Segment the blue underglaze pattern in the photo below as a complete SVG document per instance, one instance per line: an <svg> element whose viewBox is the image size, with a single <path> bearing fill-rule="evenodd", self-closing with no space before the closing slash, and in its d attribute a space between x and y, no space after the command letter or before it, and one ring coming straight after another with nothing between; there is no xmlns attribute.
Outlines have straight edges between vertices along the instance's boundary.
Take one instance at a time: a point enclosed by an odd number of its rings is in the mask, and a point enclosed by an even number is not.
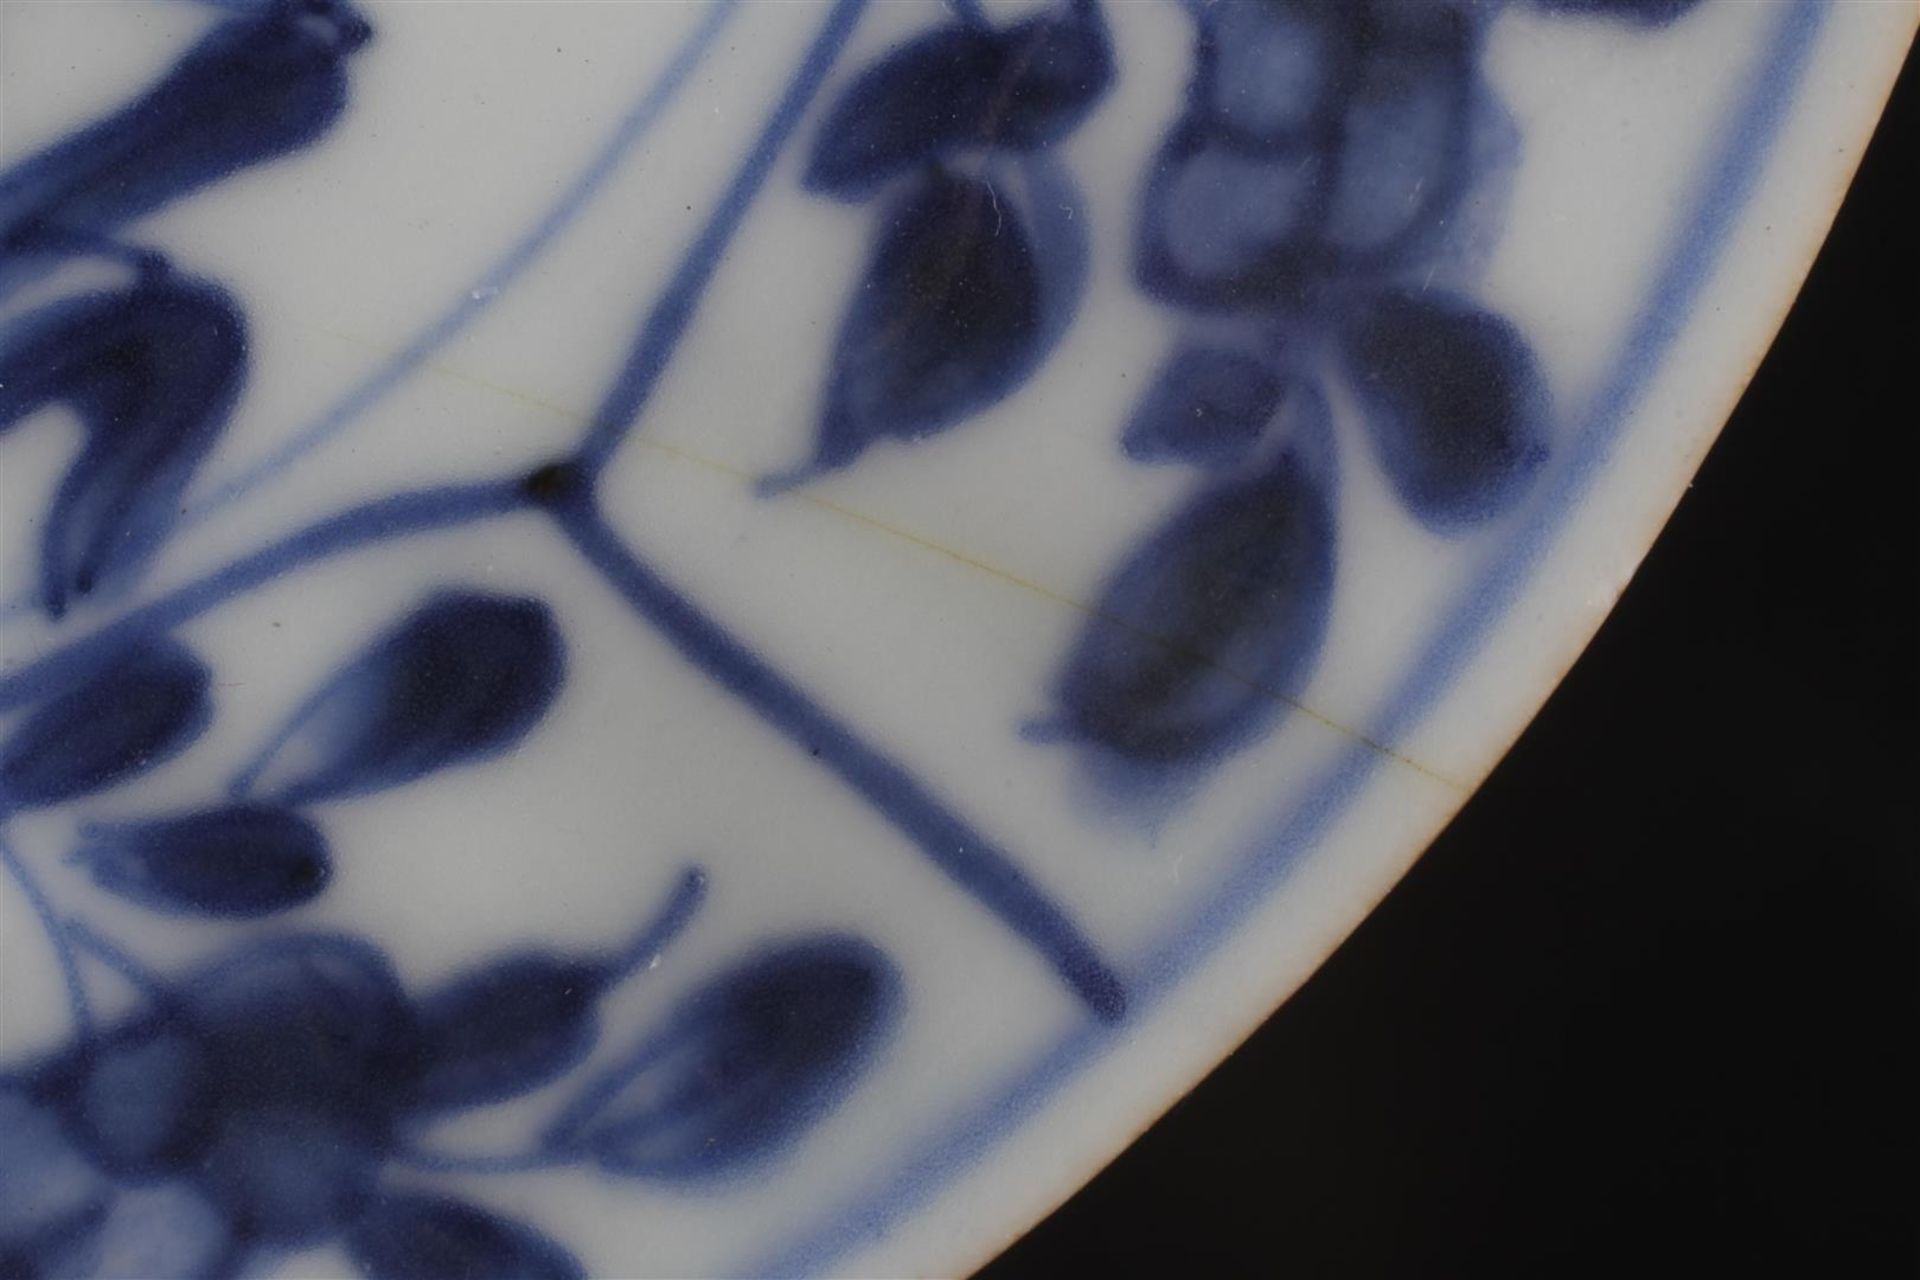
<svg viewBox="0 0 1920 1280"><path fill-rule="evenodd" d="M862 69L838 67L865 0L836 0L693 245L647 313L576 449L533 472L400 492L337 512L162 594L123 607L182 520L185 491L223 431L248 373L247 321L239 299L139 242L139 219L250 166L294 157L337 125L374 23L345 0L218 3L206 33L146 94L0 176L0 302L82 260L117 268L127 281L39 304L0 325L0 433L59 403L84 425L84 446L45 504L34 607L57 623L82 606L118 613L0 678L0 818L84 801L188 755L212 721L212 670L174 634L182 625L315 563L424 533L539 512L644 625L900 831L965 896L1048 963L1098 1026L1125 1018L1131 986L1010 851L715 619L618 534L601 509L600 476L643 415L734 235L792 140L807 139L803 186L821 198L873 207L872 247L835 339L811 457L760 485L766 499L881 448L958 429L1032 378L1073 322L1090 264L1066 146L1119 76L1102 6L1071 0L998 24L968 4ZM56 902L1 828L0 861L44 928L69 990L70 1041L0 1075L0 1275L236 1276L331 1240L369 1277L582 1275L565 1243L460 1197L452 1176L590 1165L611 1177L702 1187L768 1165L858 1087L911 997L885 952L848 932L770 939L711 974L607 1065L589 1072L601 999L635 981L702 909L709 880L695 868L613 954L501 953L431 990L409 991L373 939L274 926L180 974L156 972L73 904ZM1340 577L1335 477L1347 449L1327 404L1336 383L1361 411L1360 439L1413 520L1451 537L1511 511L1555 446L1549 395L1524 334L1455 286L1440 288L1477 191L1513 156L1477 61L1499 0L1234 0L1192 4L1192 79L1142 184L1131 267L1141 291L1182 318L1182 331L1115 443L1134 462L1191 468L1190 495L1124 557L1058 671L1050 718L1023 731L1068 745L1100 778L1176 802L1196 777L1271 729L1313 672ZM271 920L324 894L338 872L319 806L404 786L441 770L497 768L536 735L567 674L566 623L548 602L445 583L294 704L221 795L192 810L82 827L72 858L104 895L179 918ZM585 180L489 279L509 286L686 79L735 9L719 0ZM436 1119L551 1088L567 1099L554 1120L505 1152L449 1152L429 1132ZM298 439L327 434L405 377L472 312L458 308ZM1654 27L1693 7L1687 0L1532 0L1536 7ZM130 1014L96 1017L85 968L114 972L141 994Z"/></svg>

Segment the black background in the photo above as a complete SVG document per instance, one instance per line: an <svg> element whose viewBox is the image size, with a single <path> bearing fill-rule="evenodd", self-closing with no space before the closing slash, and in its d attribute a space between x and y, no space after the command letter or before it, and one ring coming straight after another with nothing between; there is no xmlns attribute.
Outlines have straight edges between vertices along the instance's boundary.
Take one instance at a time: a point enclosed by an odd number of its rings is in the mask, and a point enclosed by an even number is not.
<svg viewBox="0 0 1920 1280"><path fill-rule="evenodd" d="M1382 907L1244 1047L1073 1200L981 1274L981 1280L1080 1275L1379 1277L1741 1272L1755 1263L1806 1276L1920 1276L1920 859L1917 777L1920 548L1920 324L1916 324L1920 87L1911 62L1834 231L1780 337L1674 518L1596 641L1502 765Z"/></svg>

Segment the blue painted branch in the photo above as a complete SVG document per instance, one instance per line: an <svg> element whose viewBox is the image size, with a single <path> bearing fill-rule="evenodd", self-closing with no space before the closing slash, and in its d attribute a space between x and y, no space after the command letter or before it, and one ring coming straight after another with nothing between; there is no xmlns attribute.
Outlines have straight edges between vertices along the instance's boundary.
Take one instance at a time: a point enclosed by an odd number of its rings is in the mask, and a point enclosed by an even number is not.
<svg viewBox="0 0 1920 1280"><path fill-rule="evenodd" d="M1116 1021L1125 1013L1126 993L1121 981L1074 922L995 842L951 811L905 768L866 742L707 615L628 548L594 506L585 489L575 489L553 505L553 515L571 542L641 618L653 625L687 659L803 749L906 835L932 863L1046 959L1070 988L1103 1020Z"/></svg>
<svg viewBox="0 0 1920 1280"><path fill-rule="evenodd" d="M90 953L95 960L114 972L155 1006L165 1005L174 998L161 977L152 971L121 944L85 920L75 918L67 921L64 928L76 951Z"/></svg>
<svg viewBox="0 0 1920 1280"><path fill-rule="evenodd" d="M785 145L843 49L865 7L867 0L837 0L825 23L723 197L666 288L653 304L630 352L585 435L577 457L590 474L599 472L634 425L688 327L727 247Z"/></svg>
<svg viewBox="0 0 1920 1280"><path fill-rule="evenodd" d="M694 867L687 870L655 917L647 923L622 950L607 960L608 982L618 982L650 966L666 948L692 921L704 901L708 886L708 878L704 870Z"/></svg>
<svg viewBox="0 0 1920 1280"><path fill-rule="evenodd" d="M189 507L179 527L188 528L276 477L304 455L327 442L399 386L498 299L584 211L681 92L738 11L741 0L711 0L705 14L661 73L629 110L571 185L528 232L408 343L292 435L285 444L216 487Z"/></svg>
<svg viewBox="0 0 1920 1280"><path fill-rule="evenodd" d="M90 1004L80 976L75 950L52 901L29 868L4 836L0 834L0 865L15 882L46 935L60 969L76 1034L81 1039L88 1039L94 1033Z"/></svg>
<svg viewBox="0 0 1920 1280"><path fill-rule="evenodd" d="M517 479L446 486L391 495L350 508L243 557L72 642L0 680L0 711L37 699L77 677L102 658L141 635L167 631L235 597L295 569L366 545L474 523L525 507L530 499Z"/></svg>

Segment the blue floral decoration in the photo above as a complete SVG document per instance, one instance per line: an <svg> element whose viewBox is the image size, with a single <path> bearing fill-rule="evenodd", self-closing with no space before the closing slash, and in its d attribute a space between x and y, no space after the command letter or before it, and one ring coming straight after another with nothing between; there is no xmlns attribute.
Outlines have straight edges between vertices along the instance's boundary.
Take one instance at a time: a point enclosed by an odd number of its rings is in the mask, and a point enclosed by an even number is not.
<svg viewBox="0 0 1920 1280"><path fill-rule="evenodd" d="M1439 536L1458 536L1498 518L1521 500L1551 453L1551 409L1545 380L1529 345L1513 323L1433 279L1451 264L1472 194L1504 164L1504 123L1478 73L1478 57L1498 0L1219 0L1189 5L1195 29L1193 71L1183 106L1147 171L1134 246L1133 272L1146 294L1186 314L1183 331L1123 430L1122 449L1140 463L1186 463L1201 471L1190 499L1142 541L1103 588L1086 629L1057 676L1046 734L1080 743L1097 766L1134 792L1146 777L1183 784L1277 722L1310 681L1334 596L1338 543L1327 388L1343 384L1374 458L1410 516ZM1542 7L1600 13L1644 24L1674 19L1690 4L1546 3Z"/></svg>
<svg viewBox="0 0 1920 1280"><path fill-rule="evenodd" d="M329 515L156 596L137 596L246 387L249 329L238 298L139 240L142 219L252 165L293 160L347 118L353 57L376 33L349 0L214 0L208 31L149 90L0 176L0 301L34 284L56 295L0 322L0 435L63 405L84 439L41 519L35 608L55 627L52 647L0 679L0 863L45 931L67 989L72 1035L0 1074L0 1276L222 1277L254 1273L291 1251L330 1241L374 1280L583 1276L565 1245L464 1196L451 1178L574 1166L641 1183L708 1187L774 1164L847 1097L884 1053L909 997L895 963L867 938L834 929L764 942L696 981L624 1046L607 1045L600 1005L643 975L700 911L709 883L691 868L625 943L597 954L533 948L485 957L433 988L410 989L375 940L302 928L292 917L353 868L327 832L329 807L453 770L499 768L540 729L567 684L565 625L547 601L444 584L380 630L292 707L221 794L187 810L102 821L78 811L95 797L188 756L220 711L212 668L178 636L184 624L321 561L512 515L545 517L638 621L897 829L926 862L1042 960L1094 1020L1125 1018L1129 985L1013 853L717 622L618 533L600 510L599 476L638 423L732 237L836 70L865 0L835 0L710 217L639 327L579 446L535 471L393 493ZM1489 106L1476 61L1497 0L1194 0L1194 76L1144 181L1132 266L1141 289L1184 317L1168 357L1118 434L1134 462L1194 468L1189 497L1121 561L1062 666L1045 732L1159 777L1203 767L1266 732L1312 674L1337 586L1339 433L1328 389L1344 384L1372 456L1413 518L1442 537L1493 521L1519 501L1552 448L1546 383L1519 329L1455 289L1427 287L1488 156ZM802 183L821 198L872 206L873 244L836 336L812 454L765 493L853 464L867 449L955 429L1032 379L1075 318L1089 266L1081 203L1063 156L1117 77L1106 17L1096 0L1068 0L996 25L973 3L845 78L813 127ZM157 973L75 904L57 902L6 821L71 805L81 819L68 859L94 893L204 926L269 921L176 974ZM553 1116L506 1151L447 1150L435 1129L446 1117L552 1090ZM1651 27L1683 15L1689 0L1531 0L1539 8ZM720 0L633 117L656 113L700 62L735 5ZM109 1021L95 1015L87 979L102 970L138 991L135 1007ZM119 283L59 294L63 273L78 261L119 271ZM446 322L380 377L390 386L458 326Z"/></svg>

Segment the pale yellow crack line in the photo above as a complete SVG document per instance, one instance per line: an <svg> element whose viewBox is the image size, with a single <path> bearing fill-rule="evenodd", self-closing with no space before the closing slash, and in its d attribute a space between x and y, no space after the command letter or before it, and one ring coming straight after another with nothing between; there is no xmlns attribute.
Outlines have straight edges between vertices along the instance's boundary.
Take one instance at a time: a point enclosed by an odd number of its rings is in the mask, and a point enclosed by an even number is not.
<svg viewBox="0 0 1920 1280"><path fill-rule="evenodd" d="M1317 723L1457 793L1466 795L1472 788L1282 692L1223 665L1203 653L981 559L800 488L790 495L815 507L939 555L1085 615L1123 629L1209 667L1268 698L1284 704ZM591 421L587 415L528 392L499 384L450 365L429 361L420 367L426 372L477 387L582 426ZM751 485L756 479L754 473L640 433L630 438L631 443ZM375 345L329 329L331 335L359 346Z"/></svg>

